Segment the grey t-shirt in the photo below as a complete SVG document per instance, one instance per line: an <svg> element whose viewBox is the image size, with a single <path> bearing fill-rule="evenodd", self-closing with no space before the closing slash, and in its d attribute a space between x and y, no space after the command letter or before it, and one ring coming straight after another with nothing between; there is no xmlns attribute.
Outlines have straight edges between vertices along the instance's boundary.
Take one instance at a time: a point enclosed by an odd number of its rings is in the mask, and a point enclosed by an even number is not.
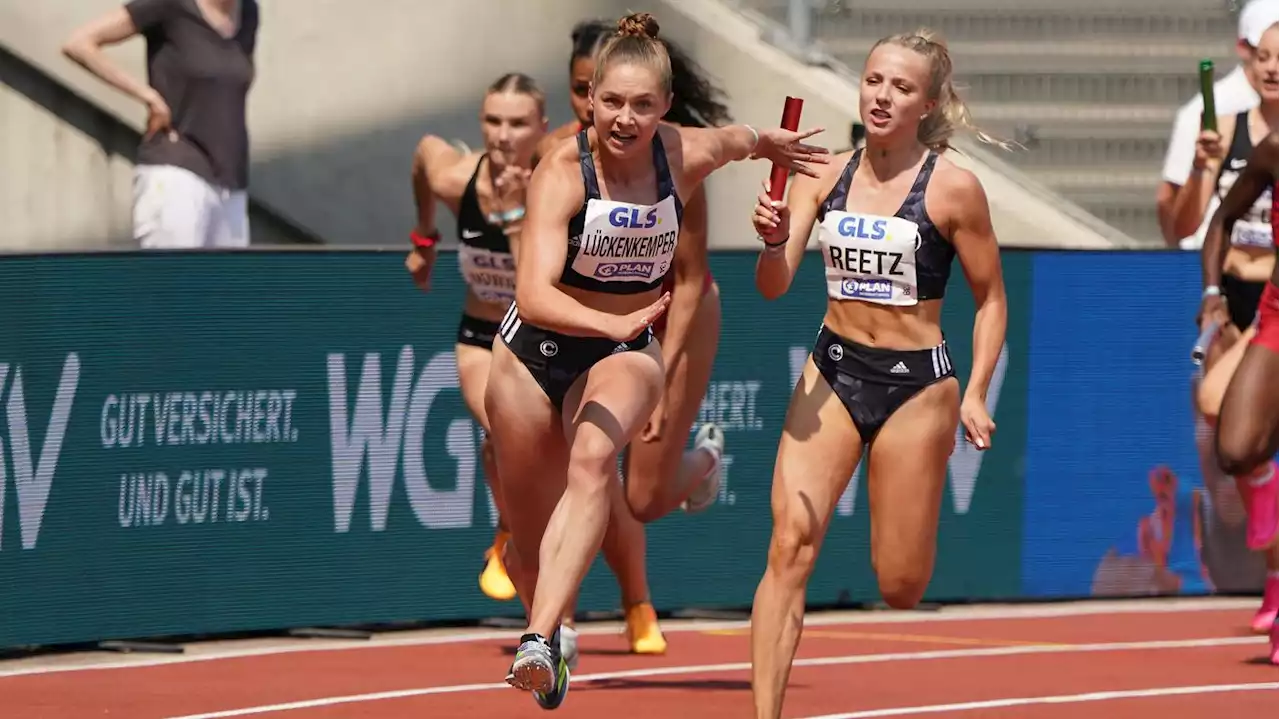
<svg viewBox="0 0 1280 719"><path fill-rule="evenodd" d="M174 165L188 170L216 185L237 191L248 186L248 136L246 115L247 95L254 76L253 56L259 19L257 0L241 0L241 20L235 37L225 38L206 21L195 0L133 0L124 6L146 40L148 81L170 107L176 140L162 132L142 142L136 162L145 165Z"/></svg>

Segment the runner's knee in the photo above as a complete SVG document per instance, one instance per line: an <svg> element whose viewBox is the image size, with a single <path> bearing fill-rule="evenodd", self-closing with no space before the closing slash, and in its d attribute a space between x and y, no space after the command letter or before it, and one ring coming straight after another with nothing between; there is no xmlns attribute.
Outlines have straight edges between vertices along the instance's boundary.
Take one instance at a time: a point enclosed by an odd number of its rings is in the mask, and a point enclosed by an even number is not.
<svg viewBox="0 0 1280 719"><path fill-rule="evenodd" d="M1259 441L1257 427L1248 422L1239 425L1229 432L1219 432L1217 438L1217 449L1216 453L1219 467L1226 475L1235 476L1250 473L1269 458L1265 450L1265 441Z"/></svg>
<svg viewBox="0 0 1280 719"><path fill-rule="evenodd" d="M635 518L644 523L655 521L663 516L660 505L660 494L657 483L644 468L637 468L638 463L634 454L629 454L623 464L624 494L628 507Z"/></svg>
<svg viewBox="0 0 1280 719"><path fill-rule="evenodd" d="M570 450L567 481L570 487L592 492L607 493L609 481L616 481L616 461L617 449L613 442L603 431L593 428L583 427L579 431Z"/></svg>
<svg viewBox="0 0 1280 719"><path fill-rule="evenodd" d="M681 462L684 451L670 452L663 443L656 446L646 445L638 452L635 444L628 448L622 467L626 500L633 516L641 522L648 523L662 518L670 508L663 506L667 488L665 483L681 481Z"/></svg>
<svg viewBox="0 0 1280 719"><path fill-rule="evenodd" d="M913 608L921 602L928 585L928 575L922 576L919 572L911 571L888 570L878 572L877 577L879 590L883 599L891 608L903 610Z"/></svg>
<svg viewBox="0 0 1280 719"><path fill-rule="evenodd" d="M771 540L768 556L768 568L786 582L799 585L803 585L812 573L818 555L819 539L814 522L808 517L784 517L776 524Z"/></svg>

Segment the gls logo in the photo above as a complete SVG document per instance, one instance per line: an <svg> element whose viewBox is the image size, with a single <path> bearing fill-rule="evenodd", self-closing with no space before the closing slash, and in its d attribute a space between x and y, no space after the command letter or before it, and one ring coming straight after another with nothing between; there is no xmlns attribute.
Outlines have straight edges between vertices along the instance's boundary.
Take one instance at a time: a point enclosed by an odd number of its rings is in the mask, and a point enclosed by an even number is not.
<svg viewBox="0 0 1280 719"><path fill-rule="evenodd" d="M477 253L472 258L472 263L477 267L483 269L490 269L508 271L516 269L514 259L510 254L488 253L483 254Z"/></svg>
<svg viewBox="0 0 1280 719"><path fill-rule="evenodd" d="M887 221L883 219L870 220L869 218L858 216L846 216L839 220L837 227L838 234L842 236L876 241L883 240L886 236Z"/></svg>
<svg viewBox="0 0 1280 719"><path fill-rule="evenodd" d="M80 376L80 361L77 353L69 353L66 358L43 437L43 444L38 457L33 463L23 370L21 366L0 362L0 397L8 388L5 409L8 430L7 443L0 436L0 550L3 546L3 525L9 473L6 464L11 467L16 492L22 548L26 550L35 549ZM9 462L5 462L6 446ZM12 382L7 381L12 374Z"/></svg>
<svg viewBox="0 0 1280 719"><path fill-rule="evenodd" d="M456 466L456 488L438 491L428 483L423 441L432 404L442 390L459 387L454 352L434 354L413 380L415 362L413 348L405 345L398 356L389 405L384 414L381 354L366 353L356 389L353 413L349 413L347 366L343 353L328 354L327 363L330 408L334 522L335 533L349 532L362 469L368 457L369 511L372 531L385 531L396 468L401 465L407 498L419 525L429 529L472 527L477 454L472 420L461 416L449 422L444 447ZM496 522L496 510L490 495L489 500L491 523Z"/></svg>
<svg viewBox="0 0 1280 719"><path fill-rule="evenodd" d="M652 228L659 224L658 208L651 208L645 215L642 222L639 208L630 208L618 206L609 212L609 222L615 227L639 229L647 229Z"/></svg>

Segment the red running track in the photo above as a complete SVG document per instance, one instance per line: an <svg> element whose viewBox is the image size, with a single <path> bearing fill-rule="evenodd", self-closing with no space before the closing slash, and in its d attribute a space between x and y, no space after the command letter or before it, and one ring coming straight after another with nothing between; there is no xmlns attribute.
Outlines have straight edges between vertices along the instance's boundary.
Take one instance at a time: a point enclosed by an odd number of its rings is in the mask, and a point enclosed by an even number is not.
<svg viewBox="0 0 1280 719"><path fill-rule="evenodd" d="M976 619L967 612L849 619L810 617L789 687L784 716L791 718L862 719L885 716L1044 719L1082 716L1175 719L1187 717L1274 717L1277 713L1277 668L1265 662L1267 639L1242 633L1250 609L1185 609L1173 612L1157 604L1117 609L1032 609L1045 616L1015 616L1026 609ZM457 636L378 637L369 642L318 646L294 640L266 651L221 645L215 655L195 647L186 657L137 657L86 667L0 663L0 717L59 719L100 716L134 719L227 719L240 716L292 719L545 716L528 695L503 684L516 632ZM583 629L581 664L559 717L752 717L748 633L743 625L683 626L668 624L669 652L663 657L630 657L620 636Z"/></svg>

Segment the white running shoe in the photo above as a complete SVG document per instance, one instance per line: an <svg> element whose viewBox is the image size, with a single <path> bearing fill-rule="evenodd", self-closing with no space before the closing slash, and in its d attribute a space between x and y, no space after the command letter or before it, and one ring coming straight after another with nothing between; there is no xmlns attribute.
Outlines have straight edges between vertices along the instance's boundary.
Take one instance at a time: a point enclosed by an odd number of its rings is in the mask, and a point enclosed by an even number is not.
<svg viewBox="0 0 1280 719"><path fill-rule="evenodd" d="M724 434L716 424L708 422L701 427L694 441L694 449L704 449L709 452L713 460L712 468L701 480L681 506L686 513L695 514L705 510L715 503L721 486L721 463L725 442Z"/></svg>
<svg viewBox="0 0 1280 719"><path fill-rule="evenodd" d="M561 655L570 671L575 671L577 667L579 657L578 642L578 633L574 627L567 625L561 625L559 633L560 638L559 642Z"/></svg>

